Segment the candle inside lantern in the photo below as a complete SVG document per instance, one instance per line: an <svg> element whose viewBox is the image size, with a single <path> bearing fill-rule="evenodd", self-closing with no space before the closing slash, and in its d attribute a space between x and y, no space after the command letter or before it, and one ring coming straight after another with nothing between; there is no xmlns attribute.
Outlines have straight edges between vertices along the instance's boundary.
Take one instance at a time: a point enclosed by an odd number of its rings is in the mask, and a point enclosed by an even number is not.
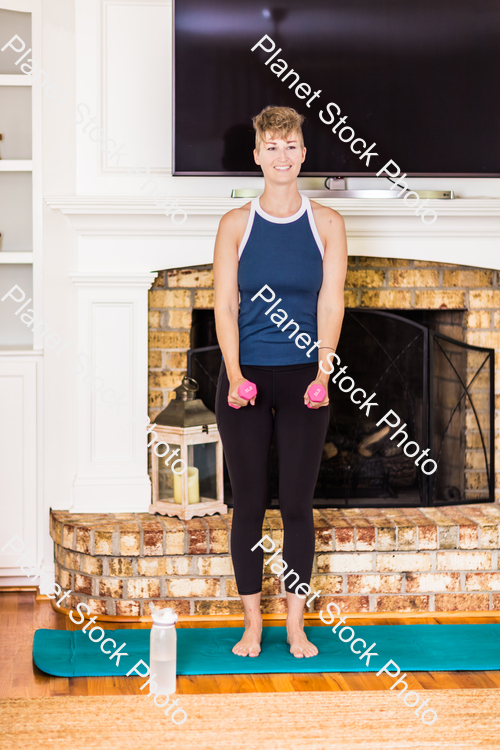
<svg viewBox="0 0 500 750"><path fill-rule="evenodd" d="M188 504L192 504L200 502L199 491L199 471L197 467L188 466ZM174 499L175 503L181 504L182 500L182 477L184 476L173 473Z"/></svg>

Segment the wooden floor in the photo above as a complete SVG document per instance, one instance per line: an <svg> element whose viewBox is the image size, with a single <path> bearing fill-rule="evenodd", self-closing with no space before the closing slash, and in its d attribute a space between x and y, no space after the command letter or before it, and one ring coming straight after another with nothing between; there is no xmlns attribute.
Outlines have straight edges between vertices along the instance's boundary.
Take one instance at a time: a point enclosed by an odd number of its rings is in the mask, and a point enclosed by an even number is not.
<svg viewBox="0 0 500 750"><path fill-rule="evenodd" d="M53 611L48 601L36 602L34 593L27 592L0 593L0 698L15 697L34 697L76 695L107 695L140 694L139 686L145 681L139 677L88 677L66 678L52 677L40 671L34 664L32 658L33 633L38 628L65 629L78 629L68 618ZM394 681L384 674L377 678L376 673L318 673L312 674L227 675L213 676L178 676L177 693L285 692L304 691L351 691L388 689ZM475 672L416 672L408 674L409 688L430 690L472 688L500 688L500 671L479 671ZM480 619L431 617L403 620L388 617L384 620L348 619L351 626L373 624L380 625L430 623L444 624L448 622L500 623L500 618L486 617ZM118 624L106 623L105 629L124 629L128 627L149 627L148 623ZM241 626L240 622L214 622L212 627ZM179 627L199 627L200 623L181 623ZM275 625L283 625L282 621L276 621Z"/></svg>

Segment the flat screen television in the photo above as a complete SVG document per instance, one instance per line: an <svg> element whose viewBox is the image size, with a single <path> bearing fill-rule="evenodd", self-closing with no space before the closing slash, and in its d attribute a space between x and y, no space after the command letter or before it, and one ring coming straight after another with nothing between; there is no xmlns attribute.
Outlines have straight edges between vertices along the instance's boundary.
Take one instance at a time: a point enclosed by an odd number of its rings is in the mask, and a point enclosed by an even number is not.
<svg viewBox="0 0 500 750"><path fill-rule="evenodd" d="M305 116L304 134L307 153L301 174L305 176L373 176L391 159L409 176L500 176L500 0L279 0L174 0L174 175L261 175L253 160L254 134L251 118L268 105L292 106ZM377 156L360 158L351 148L359 149L364 141ZM315 97L299 98L309 90L322 92ZM332 132L340 117L347 118Z"/></svg>

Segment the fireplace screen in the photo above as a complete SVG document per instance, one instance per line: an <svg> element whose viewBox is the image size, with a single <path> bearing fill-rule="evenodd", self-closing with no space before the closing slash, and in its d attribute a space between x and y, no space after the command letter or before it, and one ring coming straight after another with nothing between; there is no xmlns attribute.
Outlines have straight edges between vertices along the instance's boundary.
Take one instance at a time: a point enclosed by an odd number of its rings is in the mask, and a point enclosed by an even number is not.
<svg viewBox="0 0 500 750"><path fill-rule="evenodd" d="M453 325L453 317L462 314L450 311L407 311L396 314L383 311L347 309L337 352L347 375L377 403L368 416L329 379L330 422L315 492L315 507L374 507L439 505L494 501L494 350L468 345L446 334L464 331L461 326ZM214 410L217 378L222 357L218 345L192 348L188 353L188 375L195 378L200 386L199 396L210 410ZM270 453L270 508L278 505L278 464L274 441ZM437 463L437 471L427 476L420 468L427 457ZM410 458L403 452L407 441L413 441L421 448L415 457ZM225 469L225 500L231 506L231 488ZM387 421L398 425L394 429L384 422L376 424L391 411ZM419 455L428 449L427 456L416 465ZM399 427L405 430L390 440ZM334 363L333 377L340 366ZM434 465L427 463L427 472Z"/></svg>

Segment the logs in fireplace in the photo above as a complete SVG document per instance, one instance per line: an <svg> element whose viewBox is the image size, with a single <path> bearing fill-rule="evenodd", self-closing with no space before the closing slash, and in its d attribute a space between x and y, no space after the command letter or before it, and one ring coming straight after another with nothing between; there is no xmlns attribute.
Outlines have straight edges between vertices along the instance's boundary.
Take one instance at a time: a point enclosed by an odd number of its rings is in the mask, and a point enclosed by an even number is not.
<svg viewBox="0 0 500 750"><path fill-rule="evenodd" d="M445 310L389 312L347 308L338 350L343 365L348 365L348 374L368 393L376 392L380 406L375 416L368 418L333 383L329 384L331 416L315 493L315 507L371 507L439 505L494 501L494 350L469 345L463 342L462 312ZM188 375L195 378L200 386L199 395L209 409L214 410L216 385L221 359L220 348L215 344L213 310L194 310L192 348L188 353ZM402 418L411 437L438 463L437 472L427 477L391 436L395 432L385 424L375 425L390 408ZM278 487L278 464L274 442L270 454L270 488L269 507L277 507ZM231 487L226 473L225 490L227 503L231 506Z"/></svg>

